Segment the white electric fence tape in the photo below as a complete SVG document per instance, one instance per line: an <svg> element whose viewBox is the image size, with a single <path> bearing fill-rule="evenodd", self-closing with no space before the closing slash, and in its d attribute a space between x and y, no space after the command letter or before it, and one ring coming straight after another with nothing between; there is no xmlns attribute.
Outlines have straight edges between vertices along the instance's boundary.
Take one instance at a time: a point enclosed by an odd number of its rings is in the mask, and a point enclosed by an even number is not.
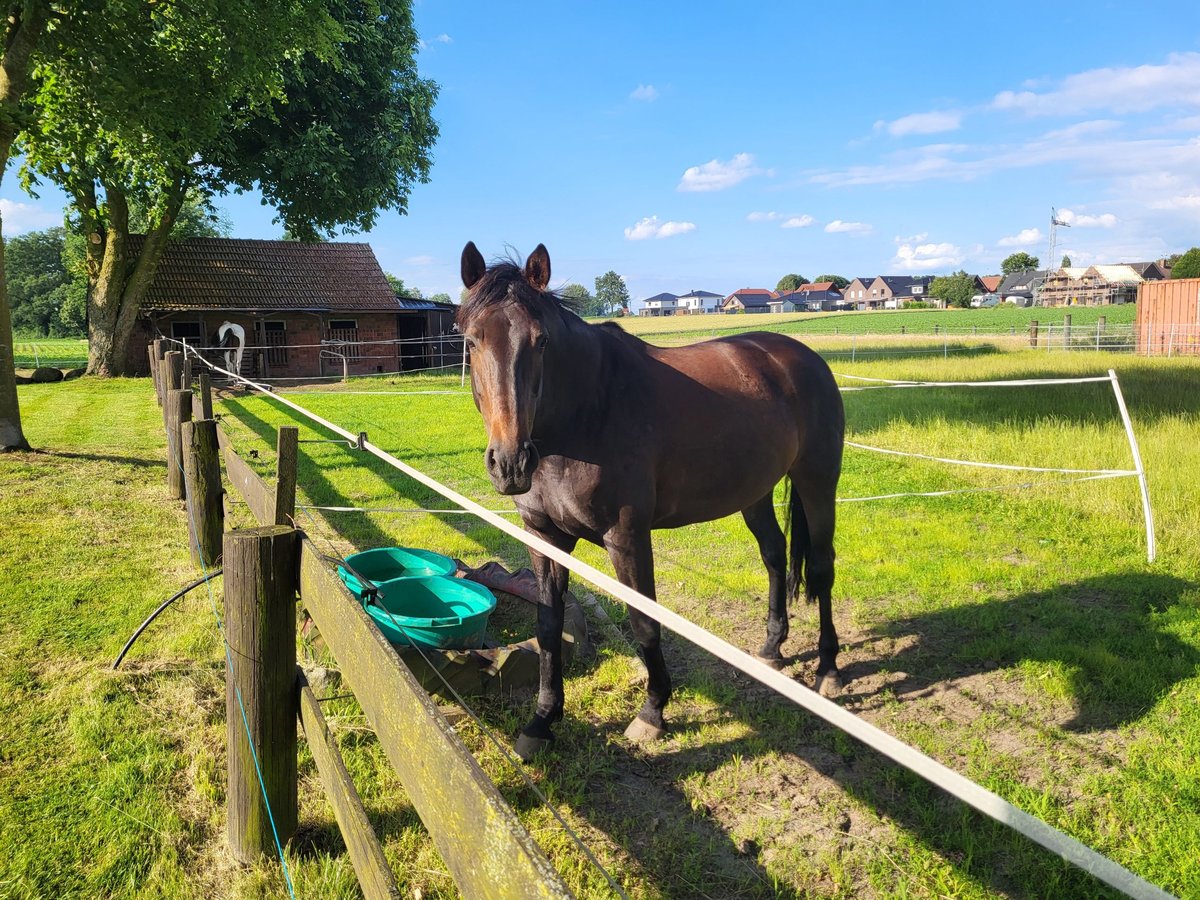
<svg viewBox="0 0 1200 900"><path fill-rule="evenodd" d="M530 548L559 563L572 572L741 671L988 816L1008 826L1105 883L1134 898L1168 898L1173 896L1090 848L869 723L748 654L602 572L534 536L367 441L364 449ZM204 362L212 369L244 382L337 434L357 442L359 437L256 383Z"/></svg>

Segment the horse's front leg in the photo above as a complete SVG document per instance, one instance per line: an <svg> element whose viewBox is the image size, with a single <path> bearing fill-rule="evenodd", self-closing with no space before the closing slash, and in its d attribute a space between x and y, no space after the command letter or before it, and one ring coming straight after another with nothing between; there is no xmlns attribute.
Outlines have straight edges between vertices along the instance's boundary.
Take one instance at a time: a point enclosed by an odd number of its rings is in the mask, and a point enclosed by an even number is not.
<svg viewBox="0 0 1200 900"><path fill-rule="evenodd" d="M671 681L662 652L660 622L631 607L629 613L630 622L648 673L647 699L642 709L626 730L625 735L632 740L641 741L657 739L666 733L666 724L663 713L672 691ZM620 525L605 535L604 542L618 578L625 585L652 599L656 598L650 529Z"/></svg>
<svg viewBox="0 0 1200 900"><path fill-rule="evenodd" d="M539 689L535 713L519 735L515 748L520 757L527 762L555 738L550 725L562 719L564 703L562 663L562 635L564 619L564 594L568 585L569 571L564 567L530 548L531 565L538 583L538 616L537 633L539 648ZM561 534L550 535L529 529L533 533L567 552L574 550L575 540Z"/></svg>

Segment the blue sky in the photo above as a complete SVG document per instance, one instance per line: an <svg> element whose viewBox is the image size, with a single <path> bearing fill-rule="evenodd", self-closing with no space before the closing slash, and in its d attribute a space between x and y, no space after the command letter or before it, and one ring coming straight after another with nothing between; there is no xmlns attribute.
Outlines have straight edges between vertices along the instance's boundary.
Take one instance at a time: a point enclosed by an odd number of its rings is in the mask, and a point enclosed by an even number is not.
<svg viewBox="0 0 1200 900"><path fill-rule="evenodd" d="M585 283L612 268L624 277L634 298L698 288L724 294L743 286L772 287L787 272L855 276L888 273L998 272L1000 260L1017 249L1045 258L1051 206L1073 224L1059 233L1058 251L1077 264L1156 258L1200 243L1200 8L1193 3L917 4L478 3L424 0L416 4L423 74L442 85L436 116L442 128L430 184L415 188L406 218L385 212L371 233L345 238L370 242L384 267L425 292L458 294L458 258L465 241L474 240L488 257L513 249L522 256L543 241L550 251L555 284ZM60 222L60 202L49 190L33 201L9 178L1 201L7 234ZM219 198L239 237L279 237L281 228L253 196Z"/></svg>

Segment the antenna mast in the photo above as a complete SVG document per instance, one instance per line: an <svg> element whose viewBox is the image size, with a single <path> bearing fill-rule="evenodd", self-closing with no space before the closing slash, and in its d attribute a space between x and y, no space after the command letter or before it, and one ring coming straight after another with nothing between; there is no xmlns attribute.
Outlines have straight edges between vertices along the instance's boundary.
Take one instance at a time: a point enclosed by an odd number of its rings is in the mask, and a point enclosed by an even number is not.
<svg viewBox="0 0 1200 900"><path fill-rule="evenodd" d="M1070 223L1057 217L1056 210L1052 207L1050 220L1049 239L1049 251L1046 266L1047 273L1055 268L1053 264L1057 242L1057 226L1070 227Z"/></svg>

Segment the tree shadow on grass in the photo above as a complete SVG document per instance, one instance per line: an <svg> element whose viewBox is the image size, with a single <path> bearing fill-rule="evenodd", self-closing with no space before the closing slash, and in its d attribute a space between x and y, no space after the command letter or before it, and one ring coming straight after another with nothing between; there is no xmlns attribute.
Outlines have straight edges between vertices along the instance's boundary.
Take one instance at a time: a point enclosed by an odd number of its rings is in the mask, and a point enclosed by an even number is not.
<svg viewBox="0 0 1200 900"><path fill-rule="evenodd" d="M845 394L848 431L862 434L899 420L910 423L965 421L975 425L1015 425L1025 427L1048 421L1119 427L1119 414L1111 386L1101 381L1092 384L969 388L956 387L862 391ZM1122 369L1117 377L1135 426L1172 416L1200 414L1200 365L1172 367L1141 365ZM1035 364L1003 376L1003 380L1054 379L1066 377L1061 369L1049 363L1043 366ZM1094 376L1106 376L1109 360L1097 365Z"/></svg>
<svg viewBox="0 0 1200 900"><path fill-rule="evenodd" d="M314 506L358 506L357 502L337 488L327 474L329 468L359 467L374 474L394 489L398 499L410 501L419 508L450 505L441 496L373 455L328 443L316 457L302 447L298 453L297 482ZM521 545L470 515L445 517L446 524L481 546L485 558L504 560L510 567L525 556ZM377 525L368 514L326 516L330 529L360 550L394 544L394 536ZM256 415L243 401L228 399L224 402L229 415L252 431L274 452L278 431L277 426ZM279 410L289 421L338 441L340 436L328 432L321 426L288 410ZM303 528L306 516L298 511L297 524ZM244 455L252 448L238 447L234 446Z"/></svg>
<svg viewBox="0 0 1200 900"><path fill-rule="evenodd" d="M849 697L856 697L855 682L880 672L904 673L902 679L889 685L897 695L919 694L955 678L1011 667L1027 660L1055 664L1077 712L1063 727L1078 733L1109 729L1137 721L1175 684L1200 672L1200 651L1171 634L1161 623L1190 596L1196 598L1200 585L1172 576L1139 571L1103 575L1037 592L931 611L883 624L873 631L875 638L914 638L902 651L889 657L852 662L843 668Z"/></svg>

